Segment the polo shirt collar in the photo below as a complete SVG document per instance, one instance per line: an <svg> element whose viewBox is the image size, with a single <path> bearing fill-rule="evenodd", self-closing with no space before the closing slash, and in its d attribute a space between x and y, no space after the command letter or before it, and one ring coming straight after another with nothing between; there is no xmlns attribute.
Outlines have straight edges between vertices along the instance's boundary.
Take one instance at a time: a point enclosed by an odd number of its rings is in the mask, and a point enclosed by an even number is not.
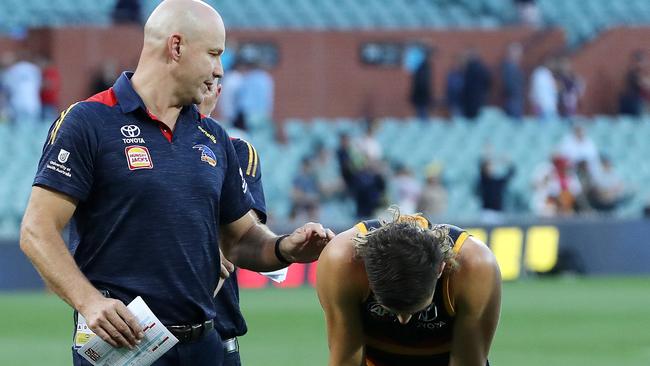
<svg viewBox="0 0 650 366"><path fill-rule="evenodd" d="M148 113L146 106L140 97L134 89L131 82L131 78L134 73L127 71L122 73L113 85L113 90L123 113L129 113L134 111L140 109ZM190 112L195 119L201 119L196 106L192 105L183 107L181 111L181 115Z"/></svg>

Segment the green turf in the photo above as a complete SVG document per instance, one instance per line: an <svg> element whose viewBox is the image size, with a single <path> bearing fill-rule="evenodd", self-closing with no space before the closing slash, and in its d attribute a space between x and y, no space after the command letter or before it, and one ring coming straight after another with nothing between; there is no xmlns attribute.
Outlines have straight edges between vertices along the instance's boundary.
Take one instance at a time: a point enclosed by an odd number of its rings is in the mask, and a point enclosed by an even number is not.
<svg viewBox="0 0 650 366"><path fill-rule="evenodd" d="M561 279L531 280L505 284L504 289L501 321L492 349L490 359L493 366L575 366L608 366L613 365L646 366L650 364L650 278L607 278ZM302 288L297 290L275 289L242 291L242 307L249 324L249 334L241 339L243 363L251 366L325 365L327 352L322 314L313 288ZM0 300L0 365L70 365L71 313L65 304L52 295L38 294L2 294Z"/></svg>

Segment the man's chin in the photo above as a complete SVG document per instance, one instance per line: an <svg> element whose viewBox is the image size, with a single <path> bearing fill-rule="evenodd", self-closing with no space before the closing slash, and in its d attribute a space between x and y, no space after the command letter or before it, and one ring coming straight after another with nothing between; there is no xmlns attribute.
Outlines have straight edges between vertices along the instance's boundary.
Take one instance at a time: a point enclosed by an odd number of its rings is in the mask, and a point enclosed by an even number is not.
<svg viewBox="0 0 650 366"><path fill-rule="evenodd" d="M197 94L199 95L194 95L192 99L192 104L200 105L204 100L205 98L206 97L202 94Z"/></svg>

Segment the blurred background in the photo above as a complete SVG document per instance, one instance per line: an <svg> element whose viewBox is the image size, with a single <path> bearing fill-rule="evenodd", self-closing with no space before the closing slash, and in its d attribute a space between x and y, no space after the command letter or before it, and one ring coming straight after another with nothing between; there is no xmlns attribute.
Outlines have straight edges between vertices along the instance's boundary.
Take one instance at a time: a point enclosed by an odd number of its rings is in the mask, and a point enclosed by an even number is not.
<svg viewBox="0 0 650 366"><path fill-rule="evenodd" d="M650 225L650 163L643 159L650 157L650 0L207 0L222 14L227 30L222 97L213 116L233 135L250 141L259 154L271 228L283 233L307 221L319 221L338 232L382 212L391 204L398 204L404 213L422 212L434 221L461 225L490 245L498 259L505 282L502 320L490 355L494 365L647 365L650 361L650 333L641 326L650 323ZM63 108L111 86L122 71L135 68L142 41L142 24L159 0L4 0L0 2L0 319L0 365L69 365L70 311L63 302L43 291L44 285L18 247L19 227L47 130ZM292 265L287 282L275 286L257 274L241 271L242 303L251 333L242 339L242 357L247 365L325 365L327 352L322 315L312 287L316 265ZM19 356L27 346L33 349L30 357Z"/></svg>

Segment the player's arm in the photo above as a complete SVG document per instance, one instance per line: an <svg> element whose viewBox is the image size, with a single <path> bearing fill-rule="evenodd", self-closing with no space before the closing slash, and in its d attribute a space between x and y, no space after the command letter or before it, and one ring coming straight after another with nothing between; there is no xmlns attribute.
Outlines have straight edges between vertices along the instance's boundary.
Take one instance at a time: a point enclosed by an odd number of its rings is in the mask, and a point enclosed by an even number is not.
<svg viewBox="0 0 650 366"><path fill-rule="evenodd" d="M276 235L267 227L259 222L251 211L239 219L227 225L222 225L221 230L222 238L221 243L224 254L231 262L239 267L259 272L274 271L285 267L291 263L303 263L312 262L317 259L325 245L334 237L334 233L330 230L317 223L308 223L297 229L291 234L283 238ZM275 245L279 239L278 254L288 262L282 262L275 253Z"/></svg>
<svg viewBox="0 0 650 366"><path fill-rule="evenodd" d="M317 291L320 302L325 314L329 349L329 366L354 366L365 365L363 333L360 308L365 293L363 289L361 268L351 263L353 251L350 243L356 233L356 229L350 229L334 238L330 244L325 248L319 259L317 277Z"/></svg>
<svg viewBox="0 0 650 366"><path fill-rule="evenodd" d="M23 220L21 230L20 247L31 261L46 283L56 294L78 311L87 319L89 327L99 336L113 346L135 346L137 339L143 338L141 327L123 303L118 300L105 298L88 280L79 269L62 238L63 229L73 215L77 204L76 200L64 194L34 185Z"/></svg>
<svg viewBox="0 0 650 366"><path fill-rule="evenodd" d="M457 313L454 326L450 361L449 366L485 366L492 341L499 320L501 295L501 275L495 258L491 251L482 243L470 236L461 251L464 259L460 261L460 267L456 273L454 295L456 302Z"/></svg>

